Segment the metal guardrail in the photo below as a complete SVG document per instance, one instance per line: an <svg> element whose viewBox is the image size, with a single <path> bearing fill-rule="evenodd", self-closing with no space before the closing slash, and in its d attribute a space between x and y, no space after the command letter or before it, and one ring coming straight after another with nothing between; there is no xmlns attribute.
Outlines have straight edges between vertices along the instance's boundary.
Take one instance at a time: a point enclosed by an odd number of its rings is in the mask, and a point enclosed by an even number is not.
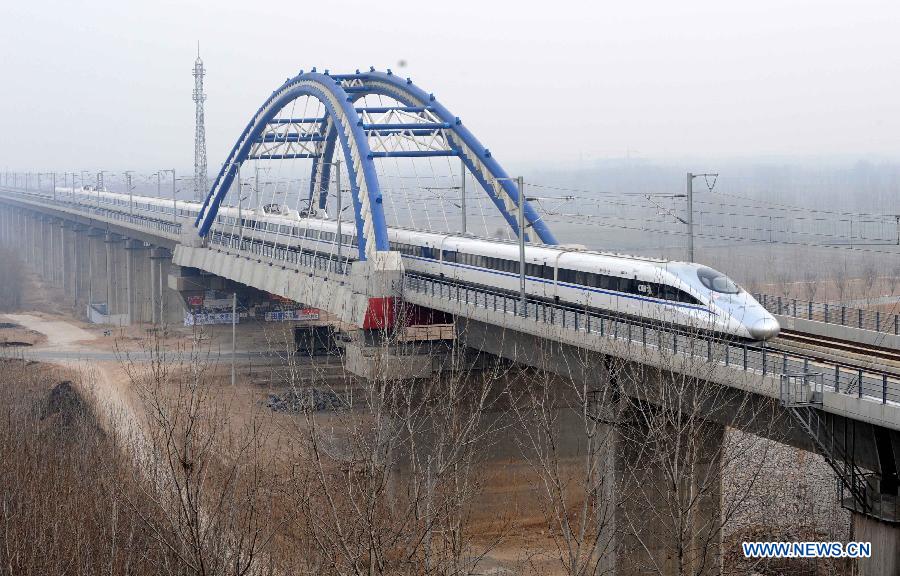
<svg viewBox="0 0 900 576"><path fill-rule="evenodd" d="M75 202L61 198L54 199L48 196L24 193L7 189L6 191L25 198L39 199L41 203L51 206L68 208L97 217L104 217L108 219L128 223L140 227L176 235L180 234L182 227L181 223L149 217L145 215L122 212L121 210L107 208L101 205Z"/></svg>
<svg viewBox="0 0 900 576"><path fill-rule="evenodd" d="M765 294L754 294L754 296L770 313L854 328L879 332L887 334L900 335L900 315L887 313L840 305L796 299L791 299Z"/></svg>
<svg viewBox="0 0 900 576"><path fill-rule="evenodd" d="M292 249L285 246L271 245L256 239L227 234L220 231L212 231L208 237L210 244L216 244L225 248L239 250L256 255L263 259L278 261L295 266L299 266L346 275L350 273L351 265L349 261L339 262L335 259L319 255ZM104 216L109 219L129 223L137 226L179 235L182 227L181 223L157 219L141 214L126 213L118 210L90 204L73 202L63 199L54 199L41 195L33 195L46 205L74 208L80 212ZM20 195L33 196L17 192L13 192Z"/></svg>
<svg viewBox="0 0 900 576"><path fill-rule="evenodd" d="M312 269L346 275L350 273L352 265L348 260L340 262L335 259L320 255L293 249L283 246L273 246L256 239L227 234L213 230L208 237L209 244L215 244L225 248L243 251L256 255L261 259L282 262L296 267L303 266Z"/></svg>
<svg viewBox="0 0 900 576"><path fill-rule="evenodd" d="M882 371L858 368L787 352L769 350L765 347L692 333L660 328L596 311L536 300L529 300L522 315L520 295L458 284L451 281L406 273L404 280L404 289L436 298L459 302L497 312L526 317L537 323L604 336L626 343L671 354L680 354L744 371L773 376L790 373L809 372L813 369L822 373L822 385L825 390L880 402L900 402L900 381L894 376Z"/></svg>
<svg viewBox="0 0 900 576"><path fill-rule="evenodd" d="M900 382L885 372L845 366L803 356L700 335L661 329L607 314L543 301L529 300L526 304L525 316L537 322L573 330L600 334L618 340L669 353L684 354L746 371L775 375L793 372L809 372L811 364L823 373L823 384L826 390L886 402L900 402ZM405 274L404 287L430 296L459 301L498 312L519 315L521 303L518 295L411 274ZM268 245L260 241L213 232L210 236L210 242L229 248L250 252L263 258L340 274L349 274L350 265L319 255ZM81 211L103 214L109 218L175 234L181 232L180 224L114 210L40 196L43 202L53 205L76 207ZM773 304L778 311L778 304L761 295L760 302L769 309ZM822 317L831 320L832 316L827 304L822 304ZM792 300L789 307L781 302L781 311L801 309ZM881 315L875 314L874 326L882 327ZM864 314L857 325L864 325L868 316ZM816 306L808 317L815 319ZM846 319L846 311L840 317Z"/></svg>

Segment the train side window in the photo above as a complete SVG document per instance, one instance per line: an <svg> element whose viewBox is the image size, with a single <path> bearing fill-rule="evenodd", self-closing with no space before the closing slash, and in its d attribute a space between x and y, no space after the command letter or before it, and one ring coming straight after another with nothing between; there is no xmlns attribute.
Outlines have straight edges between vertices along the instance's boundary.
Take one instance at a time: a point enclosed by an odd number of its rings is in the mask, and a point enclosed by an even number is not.
<svg viewBox="0 0 900 576"><path fill-rule="evenodd" d="M442 260L446 262L457 263L457 257L458 253L456 252L448 251L444 250L442 254Z"/></svg>
<svg viewBox="0 0 900 576"><path fill-rule="evenodd" d="M619 278L618 289L620 292L627 293L632 293L636 292L635 284L633 280L628 278Z"/></svg>
<svg viewBox="0 0 900 576"><path fill-rule="evenodd" d="M575 276L574 271L567 269L559 269L558 274L558 281L562 283L570 283L574 282Z"/></svg>
<svg viewBox="0 0 900 576"><path fill-rule="evenodd" d="M692 304L699 304L700 302L695 298L689 294L679 289L676 289L678 296L678 301L680 302Z"/></svg>

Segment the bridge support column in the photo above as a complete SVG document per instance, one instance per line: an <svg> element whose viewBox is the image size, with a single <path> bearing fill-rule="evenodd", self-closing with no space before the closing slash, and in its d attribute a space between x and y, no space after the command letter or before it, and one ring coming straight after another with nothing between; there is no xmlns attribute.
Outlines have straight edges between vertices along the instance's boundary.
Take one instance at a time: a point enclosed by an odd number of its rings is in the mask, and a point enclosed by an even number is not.
<svg viewBox="0 0 900 576"><path fill-rule="evenodd" d="M82 312L86 303L83 278L86 277L89 257L86 230L82 227L78 225L73 225L71 230L72 252L72 297L74 301L76 311Z"/></svg>
<svg viewBox="0 0 900 576"><path fill-rule="evenodd" d="M107 233L105 241L107 262L107 303L109 315L125 315L127 311L124 295L127 289L125 285L126 273L124 242L122 237L115 234Z"/></svg>
<svg viewBox="0 0 900 576"><path fill-rule="evenodd" d="M56 247L58 240L55 233L56 223L53 218L44 218L43 234L44 240L44 264L43 268L44 272L43 278L45 283L55 287L55 257Z"/></svg>
<svg viewBox="0 0 900 576"><path fill-rule="evenodd" d="M158 268L158 276L160 291L159 295L160 303L160 323L177 325L184 321L185 305L180 293L170 285L170 274L174 266L171 253L167 250L163 250L160 256L157 260Z"/></svg>
<svg viewBox="0 0 900 576"><path fill-rule="evenodd" d="M41 279L46 282L48 278L48 265L50 246L47 231L47 218L43 216L39 216L38 242L40 246L38 253L38 263Z"/></svg>
<svg viewBox="0 0 900 576"><path fill-rule="evenodd" d="M619 493L615 498L618 504L615 522L618 538L615 557L615 574L622 576L637 576L649 573L674 574L719 575L723 572L722 493L721 448L725 440L725 426L707 421L681 435L683 442L676 441L679 431L648 430L640 417L635 423L624 423L617 443L615 459ZM647 450L648 444L660 445L652 435L672 433L664 443L667 447L684 446L695 453L678 456L654 453L654 449ZM677 464L680 460L683 471L679 473Z"/></svg>
<svg viewBox="0 0 900 576"><path fill-rule="evenodd" d="M41 270L40 269L41 261L40 256L42 248L42 244L40 232L42 220L37 214L31 214L31 236L30 241L32 256L31 264L35 272L40 275Z"/></svg>
<svg viewBox="0 0 900 576"><path fill-rule="evenodd" d="M684 422L652 402L655 394L666 394L666 373L642 368L641 364L628 364L611 370L600 353L588 353L535 336L488 323L457 317L457 341L459 345L558 375L563 390L571 390L573 386L597 391L610 403L589 405L597 421L603 422L598 438L610 437L603 445L608 452L593 462L605 462L598 498L604 498L602 504L612 508L603 531L607 534L600 562L604 573L614 573L618 576L637 576L647 574L692 574L696 576L715 576L722 573L722 451L725 425L708 420ZM578 398L573 401L560 401L561 421L571 419L576 423L567 442L584 442L584 432L571 410L581 410ZM641 402L633 402L627 398L642 398ZM576 460L584 457L583 450Z"/></svg>
<svg viewBox="0 0 900 576"><path fill-rule="evenodd" d="M129 324L142 324L148 319L149 315L145 313L149 307L147 268L148 252L142 241L128 240L124 243L126 268L125 291L125 305Z"/></svg>
<svg viewBox="0 0 900 576"><path fill-rule="evenodd" d="M26 219L26 225L28 228L28 239L26 249L26 253L30 255L28 261L36 273L39 272L38 264L39 240L39 236L37 232L39 221L37 215L33 214L29 214Z"/></svg>
<svg viewBox="0 0 900 576"><path fill-rule="evenodd" d="M153 325L158 325L162 323L163 317L162 313L163 307L164 289L167 284L167 278L163 275L162 268L162 261L168 257L168 251L162 248L154 247L150 249L149 258L149 265L150 273L149 282L150 286L151 321Z"/></svg>
<svg viewBox="0 0 900 576"><path fill-rule="evenodd" d="M872 547L872 557L857 560L857 575L862 576L892 576L900 574L900 526L897 522L896 509L897 504L894 500L894 522L888 522L870 515L852 511L852 537L854 541L870 542Z"/></svg>
<svg viewBox="0 0 900 576"><path fill-rule="evenodd" d="M12 207L7 206L5 210L4 243L7 247L11 247L14 236L15 212Z"/></svg>
<svg viewBox="0 0 900 576"><path fill-rule="evenodd" d="M95 229L91 228L88 233L88 303L91 307L96 304L101 304L106 305L105 294L105 289L107 282L107 277L105 243L105 234L103 230Z"/></svg>
<svg viewBox="0 0 900 576"><path fill-rule="evenodd" d="M64 220L60 220L58 224L58 239L57 262L56 266L58 284L63 290L66 297L71 297L71 283L70 279L72 262L71 257L71 244L68 232L70 224Z"/></svg>
<svg viewBox="0 0 900 576"><path fill-rule="evenodd" d="M13 208L9 206L3 206L0 215L2 218L2 235L0 235L0 239L2 239L2 244L9 249L11 247L13 219Z"/></svg>
<svg viewBox="0 0 900 576"><path fill-rule="evenodd" d="M52 286L58 287L62 287L63 247L62 238L63 240L63 221L55 219L50 221L49 232L51 239L50 277Z"/></svg>

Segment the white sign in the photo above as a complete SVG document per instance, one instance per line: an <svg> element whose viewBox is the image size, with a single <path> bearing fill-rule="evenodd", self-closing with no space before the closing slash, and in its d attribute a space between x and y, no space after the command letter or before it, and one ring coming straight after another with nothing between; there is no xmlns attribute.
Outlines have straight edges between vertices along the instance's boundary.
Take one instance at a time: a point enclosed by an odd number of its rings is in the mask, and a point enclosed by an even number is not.
<svg viewBox="0 0 900 576"><path fill-rule="evenodd" d="M187 326L203 325L226 324L232 324L232 312L224 312L222 313L216 313L186 314L184 320L184 325ZM239 324L239 315L235 322Z"/></svg>
<svg viewBox="0 0 900 576"><path fill-rule="evenodd" d="M315 320L319 320L319 311L316 309L300 309L294 310L269 312L265 314L265 321L281 321L290 320L294 321Z"/></svg>

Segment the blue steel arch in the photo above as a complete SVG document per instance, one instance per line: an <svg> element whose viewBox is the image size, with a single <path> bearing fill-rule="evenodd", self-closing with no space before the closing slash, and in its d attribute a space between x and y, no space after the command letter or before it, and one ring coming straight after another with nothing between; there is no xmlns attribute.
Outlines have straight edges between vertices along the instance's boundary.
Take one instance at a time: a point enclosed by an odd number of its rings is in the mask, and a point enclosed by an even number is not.
<svg viewBox="0 0 900 576"><path fill-rule="evenodd" d="M429 106L448 127L452 137L456 137L460 155L467 167L488 195L514 232L518 234L518 220L513 212L519 201L519 190L514 181L490 153L461 121L458 117L454 115L431 94L417 86L409 78L403 79L395 75L391 71L379 72L372 68L369 72L340 75L334 76L342 81L361 80L362 86L355 89L358 97L368 94L380 94L393 98L407 106ZM552 232L533 207L526 200L525 205L525 219L543 243L548 244L559 243Z"/></svg>
<svg viewBox="0 0 900 576"><path fill-rule="evenodd" d="M247 159L254 143L269 122L289 103L300 96L312 96L323 103L330 118L321 157L314 157L309 193L310 206L318 192L320 208L325 207L331 162L336 145L340 142L350 179L359 245L359 258L364 260L375 251L389 250L389 245L380 189L367 136L353 103L368 94L378 94L390 97L407 106L428 106L448 127L448 139L455 140L456 148L463 161L515 233L519 235L518 224L514 211L519 199L519 191L514 182L491 154L465 126L431 95L406 79L372 69L368 72L333 76L311 72L291 77L269 97L246 126L216 178L195 223L201 236L205 236L214 222L219 205L227 192L242 162ZM557 244L556 238L530 204L525 202L525 218L541 241L547 244ZM342 87L341 82L356 81L351 95Z"/></svg>
<svg viewBox="0 0 900 576"><path fill-rule="evenodd" d="M248 123L219 172L195 222L200 236L205 236L215 220L219 205L227 193L242 162L248 159L253 146L271 120L291 102L301 96L314 97L322 103L336 130L343 152L350 180L357 230L359 258L364 260L375 251L389 251L389 246L383 212L381 191L372 160L367 138L351 99L334 78L316 72L302 73L289 79L271 95Z"/></svg>

